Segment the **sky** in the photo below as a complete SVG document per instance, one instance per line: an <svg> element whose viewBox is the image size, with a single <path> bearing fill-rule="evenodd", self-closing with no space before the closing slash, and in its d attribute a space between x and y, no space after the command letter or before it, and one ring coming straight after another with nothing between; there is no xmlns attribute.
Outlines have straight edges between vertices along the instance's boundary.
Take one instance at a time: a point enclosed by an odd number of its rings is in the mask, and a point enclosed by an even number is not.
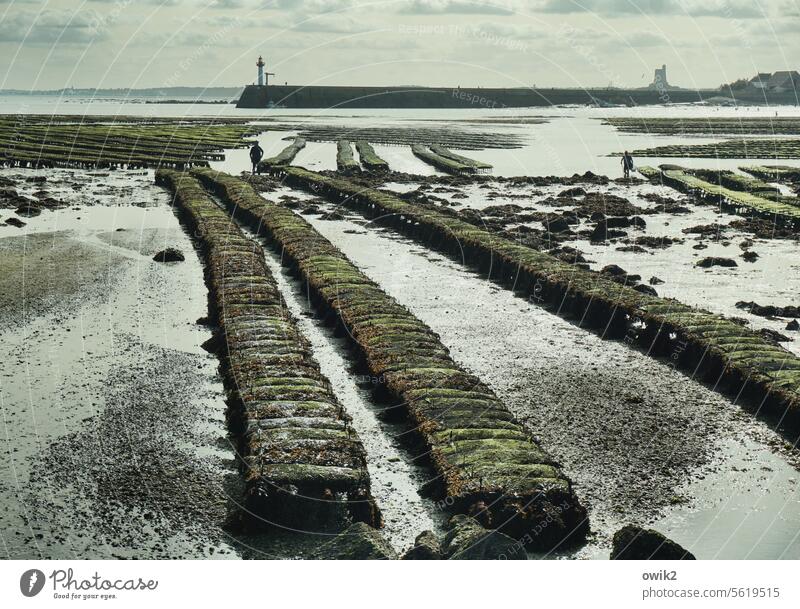
<svg viewBox="0 0 800 609"><path fill-rule="evenodd" d="M670 85L708 88L763 72L800 68L800 0L321 0L0 0L0 89L125 88L184 86L238 86L255 82L257 56L263 55L274 82L294 84L588 87L640 87L652 82L654 68L667 64Z"/></svg>

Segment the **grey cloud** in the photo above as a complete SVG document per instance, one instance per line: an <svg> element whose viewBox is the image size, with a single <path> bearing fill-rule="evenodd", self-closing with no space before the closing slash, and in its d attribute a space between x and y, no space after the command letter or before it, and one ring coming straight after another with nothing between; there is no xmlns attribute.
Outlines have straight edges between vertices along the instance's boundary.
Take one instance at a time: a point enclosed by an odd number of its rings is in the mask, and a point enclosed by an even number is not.
<svg viewBox="0 0 800 609"><path fill-rule="evenodd" d="M557 13L578 13L587 12L609 17L633 16L686 15L694 17L754 18L764 17L764 13L755 2L742 0L713 0L709 1L699 0L545 0L539 7L540 12Z"/></svg>
<svg viewBox="0 0 800 609"><path fill-rule="evenodd" d="M84 44L103 39L108 36L102 25L102 17L92 12L81 14L73 14L68 11L45 10L44 12L22 11L7 15L0 23L0 42L24 42L30 44Z"/></svg>
<svg viewBox="0 0 800 609"><path fill-rule="evenodd" d="M514 13L511 6L494 1L446 0L409 0L400 7L398 12L405 14L477 14L510 15Z"/></svg>

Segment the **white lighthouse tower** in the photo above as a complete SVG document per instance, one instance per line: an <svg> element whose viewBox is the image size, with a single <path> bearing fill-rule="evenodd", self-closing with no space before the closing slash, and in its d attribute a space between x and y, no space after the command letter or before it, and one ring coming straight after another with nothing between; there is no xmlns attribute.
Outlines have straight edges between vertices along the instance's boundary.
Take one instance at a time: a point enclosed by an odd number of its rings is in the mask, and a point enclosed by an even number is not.
<svg viewBox="0 0 800 609"><path fill-rule="evenodd" d="M257 63L258 73L258 79L257 81L259 86L264 86L264 71L265 63L263 60L262 56L259 56Z"/></svg>

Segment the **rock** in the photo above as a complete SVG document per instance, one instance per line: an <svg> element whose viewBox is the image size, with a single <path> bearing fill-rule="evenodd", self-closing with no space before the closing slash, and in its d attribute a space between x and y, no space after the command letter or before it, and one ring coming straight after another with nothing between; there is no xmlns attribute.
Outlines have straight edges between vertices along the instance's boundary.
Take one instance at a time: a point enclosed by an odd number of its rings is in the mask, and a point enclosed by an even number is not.
<svg viewBox="0 0 800 609"><path fill-rule="evenodd" d="M659 278L655 276L652 276L649 280L649 284L652 285L657 285L664 284L665 282Z"/></svg>
<svg viewBox="0 0 800 609"><path fill-rule="evenodd" d="M4 199L15 200L19 198L18 193L16 189L10 186L0 187L0 199Z"/></svg>
<svg viewBox="0 0 800 609"><path fill-rule="evenodd" d="M574 187L565 190L561 192L557 195L557 198L570 198L578 196L586 196L586 191L581 187Z"/></svg>
<svg viewBox="0 0 800 609"><path fill-rule="evenodd" d="M795 319L789 322L788 322L785 328L786 330L793 331L800 331L800 324L797 319Z"/></svg>
<svg viewBox="0 0 800 609"><path fill-rule="evenodd" d="M410 549L402 556L401 560L441 560L443 557L440 541L432 531L426 530L416 537L414 546Z"/></svg>
<svg viewBox="0 0 800 609"><path fill-rule="evenodd" d="M741 256L745 261L749 262L753 262L759 258L759 254L755 252L750 250L747 250L743 252Z"/></svg>
<svg viewBox="0 0 800 609"><path fill-rule="evenodd" d="M758 334L768 341L776 344L782 342L793 342L793 339L782 334L774 330L764 328L757 330L757 334Z"/></svg>
<svg viewBox="0 0 800 609"><path fill-rule="evenodd" d="M606 266L601 269L600 273L613 276L627 276L627 272L616 264L611 264Z"/></svg>
<svg viewBox="0 0 800 609"><path fill-rule="evenodd" d="M555 233L562 233L570 230L570 226L566 218L562 217L550 217L542 221L542 224L548 232Z"/></svg>
<svg viewBox="0 0 800 609"><path fill-rule="evenodd" d="M358 522L352 525L328 542L318 548L315 558L325 559L348 560L392 560L398 558L393 548L383 537L379 531L362 522Z"/></svg>
<svg viewBox="0 0 800 609"><path fill-rule="evenodd" d="M773 305L767 305L763 306L751 301L738 301L735 305L738 309L746 310L755 315L765 317L788 317L793 318L800 317L800 307L796 306L777 307Z"/></svg>
<svg viewBox="0 0 800 609"><path fill-rule="evenodd" d="M633 525L627 525L615 533L613 540L613 546L610 558L614 560L695 560L694 556L679 545L658 532L650 529L646 529Z"/></svg>
<svg viewBox="0 0 800 609"><path fill-rule="evenodd" d="M26 217L34 217L40 215L42 211L41 207L31 203L27 203L19 206L15 211L15 213L21 216Z"/></svg>
<svg viewBox="0 0 800 609"><path fill-rule="evenodd" d="M521 544L512 538L498 531L485 529L473 518L463 515L455 515L449 522L450 529L444 537L443 554L446 559L463 560L498 560L502 559L515 560L527 560L527 555Z"/></svg>
<svg viewBox="0 0 800 609"><path fill-rule="evenodd" d="M8 225L14 226L20 228L26 225L26 223L14 217L10 217L4 222Z"/></svg>
<svg viewBox="0 0 800 609"><path fill-rule="evenodd" d="M179 250L175 248L167 248L159 252L153 257L153 260L159 262L180 262L185 260L183 253Z"/></svg>
<svg viewBox="0 0 800 609"><path fill-rule="evenodd" d="M643 284L639 284L634 286L633 285L633 289L641 293L647 294L653 296L659 296L656 290L650 286Z"/></svg>
<svg viewBox="0 0 800 609"><path fill-rule="evenodd" d="M597 243L603 242L609 239L619 238L628 236L626 232L621 230L615 230L611 228L608 223L610 219L606 219L598 222L597 224L589 236L590 242Z"/></svg>
<svg viewBox="0 0 800 609"><path fill-rule="evenodd" d="M719 257L707 257L702 259L696 263L697 266L703 268L709 268L714 266L731 267L736 267L738 266L735 260L729 258Z"/></svg>

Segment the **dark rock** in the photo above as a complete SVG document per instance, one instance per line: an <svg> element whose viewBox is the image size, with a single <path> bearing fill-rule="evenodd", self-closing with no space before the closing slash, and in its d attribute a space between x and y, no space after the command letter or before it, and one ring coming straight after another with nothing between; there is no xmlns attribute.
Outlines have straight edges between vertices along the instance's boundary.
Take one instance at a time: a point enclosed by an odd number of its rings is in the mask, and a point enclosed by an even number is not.
<svg viewBox="0 0 800 609"><path fill-rule="evenodd" d="M321 213L319 206L313 204L309 204L301 209L300 213L304 215L315 215Z"/></svg>
<svg viewBox="0 0 800 609"><path fill-rule="evenodd" d="M612 217L606 218L605 222L607 227L612 228L627 228L631 226L631 220L627 217L624 216L620 217Z"/></svg>
<svg viewBox="0 0 800 609"><path fill-rule="evenodd" d="M697 266L703 268L709 268L714 266L731 267L738 267L737 263L733 259L721 257L707 257L702 259L696 263Z"/></svg>
<svg viewBox="0 0 800 609"><path fill-rule="evenodd" d="M33 204L29 202L18 207L15 212L19 215L25 217L34 217L40 215L42 212L42 208L37 205Z"/></svg>
<svg viewBox="0 0 800 609"><path fill-rule="evenodd" d="M759 254L753 251L749 250L743 252L741 256L745 261L749 262L753 262L759 258Z"/></svg>
<svg viewBox="0 0 800 609"><path fill-rule="evenodd" d="M634 286L633 285L633 289L639 292L653 296L659 296L656 290L650 286L643 284L639 284Z"/></svg>
<svg viewBox="0 0 800 609"><path fill-rule="evenodd" d="M659 278L655 276L652 276L649 280L649 284L652 285L657 285L664 284L665 282Z"/></svg>
<svg viewBox="0 0 800 609"><path fill-rule="evenodd" d="M159 262L180 262L185 260L183 253L179 250L175 248L167 248L159 252L153 257L153 260Z"/></svg>
<svg viewBox="0 0 800 609"><path fill-rule="evenodd" d="M600 212L595 212L590 215L590 220L594 222L598 222L606 219L606 217L604 213Z"/></svg>
<svg viewBox="0 0 800 609"><path fill-rule="evenodd" d="M797 319L791 320L793 321L788 322L785 328L786 330L793 331L800 331L800 324Z"/></svg>
<svg viewBox="0 0 800 609"><path fill-rule="evenodd" d="M328 542L318 548L315 558L343 560L363 560L398 559L397 555L392 547L383 537L379 531L362 522L358 522L352 525Z"/></svg>
<svg viewBox="0 0 800 609"><path fill-rule="evenodd" d="M616 247L616 251L626 252L639 253L648 253L648 250L638 245L624 245L626 246Z"/></svg>
<svg viewBox="0 0 800 609"><path fill-rule="evenodd" d="M672 238L664 236L660 237L644 235L640 235L635 238L634 243L638 245L646 246L646 247L663 249L668 247L675 243L682 243L684 240L677 238Z"/></svg>
<svg viewBox="0 0 800 609"><path fill-rule="evenodd" d="M570 231L570 225L566 218L557 216L551 217L541 221L547 231L551 233L561 233Z"/></svg>
<svg viewBox="0 0 800 609"><path fill-rule="evenodd" d="M613 540L613 546L610 558L614 560L695 560L694 555L660 533L650 529L646 529L633 525L627 525L615 533Z"/></svg>
<svg viewBox="0 0 800 609"><path fill-rule="evenodd" d="M782 342L793 342L793 339L782 334L774 330L763 328L757 330L757 334L768 341L776 344Z"/></svg>
<svg viewBox="0 0 800 609"><path fill-rule="evenodd" d="M581 187L574 187L565 190L561 192L556 196L559 198L570 198L580 196L586 196L586 191Z"/></svg>
<svg viewBox="0 0 800 609"><path fill-rule="evenodd" d="M27 224L26 223L14 217L10 217L4 222L8 225L14 226L19 228L23 227Z"/></svg>
<svg viewBox="0 0 800 609"><path fill-rule="evenodd" d="M401 560L441 560L443 556L440 542L434 533L428 530L421 533L415 540L414 546L410 549L402 556Z"/></svg>
<svg viewBox="0 0 800 609"><path fill-rule="evenodd" d="M25 181L31 183L43 183L47 181L47 177L45 176L28 176Z"/></svg>
<svg viewBox="0 0 800 609"><path fill-rule="evenodd" d="M627 272L616 264L611 264L606 266L601 269L600 273L613 276L627 276Z"/></svg>
<svg viewBox="0 0 800 609"><path fill-rule="evenodd" d="M498 531L485 529L474 519L465 515L456 515L451 519L449 524L450 528L444 537L443 554L445 558L459 560L498 560L502 559L515 560L527 560L527 555L521 544L512 538Z"/></svg>
<svg viewBox="0 0 800 609"><path fill-rule="evenodd" d="M694 244L693 249L698 250L708 249L706 248L709 247L705 244L703 243L699 243L695 245Z"/></svg>
<svg viewBox="0 0 800 609"><path fill-rule="evenodd" d="M639 216L634 216L630 218L630 222L631 226L638 228L646 228L647 225L645 220Z"/></svg>
<svg viewBox="0 0 800 609"><path fill-rule="evenodd" d="M800 317L800 307L796 306L777 307L773 305L767 305L763 306L751 301L740 301L735 304L738 309L746 310L755 315L765 317L789 317L793 318Z"/></svg>

